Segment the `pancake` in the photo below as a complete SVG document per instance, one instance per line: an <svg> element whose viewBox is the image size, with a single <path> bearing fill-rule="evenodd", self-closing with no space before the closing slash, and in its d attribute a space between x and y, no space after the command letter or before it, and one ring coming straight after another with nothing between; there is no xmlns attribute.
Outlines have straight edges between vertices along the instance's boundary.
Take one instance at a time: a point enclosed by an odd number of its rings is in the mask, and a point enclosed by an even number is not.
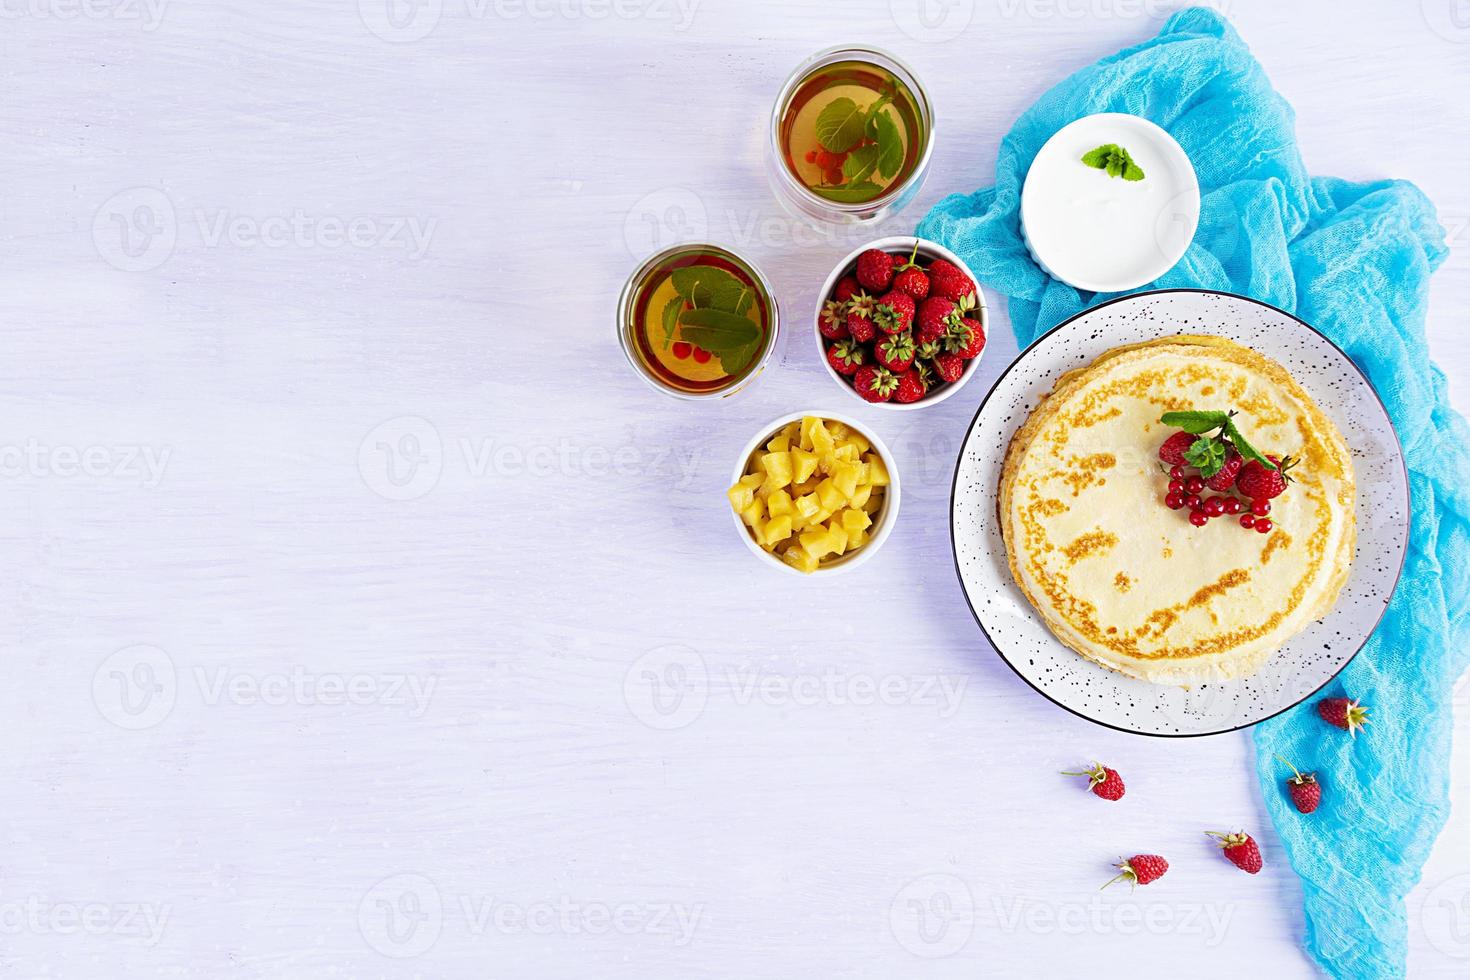
<svg viewBox="0 0 1470 980"><path fill-rule="evenodd" d="M1282 366L1246 347L1219 337L1182 336L1114 349L1086 367L1064 374L1012 438L1003 467L998 506L1009 562L1016 582L1056 636L1079 654L1114 670L1154 683L1184 685L1246 677L1257 671L1288 639L1331 609L1347 578L1356 536L1354 474L1350 454L1338 430ZM1167 410L1233 410L1240 432L1262 453L1300 458L1286 492L1272 501L1272 532L1259 534L1227 515L1195 528L1186 510L1170 511L1163 503L1169 478L1158 460L1158 448L1174 430L1159 421Z"/></svg>

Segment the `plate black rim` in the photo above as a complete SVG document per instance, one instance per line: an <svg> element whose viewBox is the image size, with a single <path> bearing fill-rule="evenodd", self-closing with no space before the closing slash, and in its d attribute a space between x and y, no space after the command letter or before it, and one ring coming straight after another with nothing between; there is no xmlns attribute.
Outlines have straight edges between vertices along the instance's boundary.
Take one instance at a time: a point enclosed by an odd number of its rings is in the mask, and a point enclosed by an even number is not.
<svg viewBox="0 0 1470 980"><path fill-rule="evenodd" d="M1077 717L1105 728L1132 735L1172 739L1209 737L1243 731L1270 720L1310 700L1331 684L1356 657L1381 625L1399 585L1407 558L1411 526L1412 493L1401 441L1387 407L1369 377L1350 355L1323 332L1301 318L1270 303L1238 293L1195 287L1176 287L1141 291L1117 297L1084 309L1051 327L1032 341L993 382L968 425L958 450L951 487L949 528L952 559L961 590L973 619L997 655L1027 686L1050 702ZM1269 715L1232 727L1203 732L1172 733L1141 731L1112 724L1090 716L1064 703L1036 685L1015 666L986 628L966 588L960 567L955 529L955 505L959 475L970 436L986 406L1001 384L1021 363L1040 341L1082 317L1115 304L1147 297L1184 293L1217 295L1247 302L1271 310L1296 322L1319 337L1342 356L1357 372L1380 406L1394 440L1405 489L1404 509L1405 520L1402 526L1400 556L1387 597L1373 625L1356 648L1317 688Z"/></svg>

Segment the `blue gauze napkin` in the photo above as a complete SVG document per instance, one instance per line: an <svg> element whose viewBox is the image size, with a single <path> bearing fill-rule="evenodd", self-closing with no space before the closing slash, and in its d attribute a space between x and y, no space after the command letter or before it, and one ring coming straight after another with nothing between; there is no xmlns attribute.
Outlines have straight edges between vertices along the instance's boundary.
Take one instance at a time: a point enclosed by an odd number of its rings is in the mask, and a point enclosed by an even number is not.
<svg viewBox="0 0 1470 980"><path fill-rule="evenodd" d="M1402 577L1381 626L1356 658L1319 696L1355 696L1371 707L1371 725L1353 740L1317 717L1314 699L1254 729L1261 791L1289 859L1304 883L1305 948L1330 974L1342 977L1390 977L1404 974L1407 930L1404 901L1447 817L1452 685L1467 664L1467 606L1470 602L1470 428L1449 406L1443 373L1429 360L1424 331L1429 276L1447 254L1433 206L1417 188L1403 181L1356 182L1308 176L1296 145L1293 114L1233 28L1215 12L1196 7L1174 15L1157 37L1083 69L1049 91L1019 119L1000 147L994 187L941 200L916 231L960 253L987 286L1007 296L1014 332L1022 349L1056 323L1113 295L1081 292L1045 275L1026 253L1017 222L1025 171L1044 142L1063 125L1092 112L1126 112L1146 117L1171 133L1189 154L1199 177L1203 204L1198 234L1182 262L1148 288L1203 287L1244 294L1293 312L1331 337L1367 373L1387 407L1403 445L1412 494L1411 540ZM1282 790L1287 770L1272 758L1276 752L1320 776L1326 801L1313 816L1297 815Z"/></svg>

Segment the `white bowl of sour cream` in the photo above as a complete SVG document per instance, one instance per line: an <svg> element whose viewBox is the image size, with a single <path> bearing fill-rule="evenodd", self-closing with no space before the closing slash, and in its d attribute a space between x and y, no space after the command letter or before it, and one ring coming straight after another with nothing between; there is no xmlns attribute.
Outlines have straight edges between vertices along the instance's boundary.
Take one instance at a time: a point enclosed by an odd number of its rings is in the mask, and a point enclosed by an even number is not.
<svg viewBox="0 0 1470 980"><path fill-rule="evenodd" d="M1121 292L1147 285L1169 271L1187 251L1199 223L1200 199L1197 178L1188 156L1169 134L1148 120L1122 112L1086 115L1062 128L1045 143L1028 170L1021 198L1021 231L1032 257L1050 275L1079 289L1101 292ZM1090 152L1107 145L1121 146L1144 176L1130 181L1082 161Z"/></svg>

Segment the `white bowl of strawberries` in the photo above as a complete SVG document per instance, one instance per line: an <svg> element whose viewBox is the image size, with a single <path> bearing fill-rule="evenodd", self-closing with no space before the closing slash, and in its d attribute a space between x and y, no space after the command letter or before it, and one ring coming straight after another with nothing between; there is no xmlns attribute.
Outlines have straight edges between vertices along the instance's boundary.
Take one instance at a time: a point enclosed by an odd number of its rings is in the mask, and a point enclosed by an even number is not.
<svg viewBox="0 0 1470 980"><path fill-rule="evenodd" d="M949 398L976 373L989 329L987 305L972 272L957 255L935 242L903 236L883 238L854 250L837 264L822 287L814 327L823 363L830 376L852 397L881 408L903 411L928 407Z"/></svg>

